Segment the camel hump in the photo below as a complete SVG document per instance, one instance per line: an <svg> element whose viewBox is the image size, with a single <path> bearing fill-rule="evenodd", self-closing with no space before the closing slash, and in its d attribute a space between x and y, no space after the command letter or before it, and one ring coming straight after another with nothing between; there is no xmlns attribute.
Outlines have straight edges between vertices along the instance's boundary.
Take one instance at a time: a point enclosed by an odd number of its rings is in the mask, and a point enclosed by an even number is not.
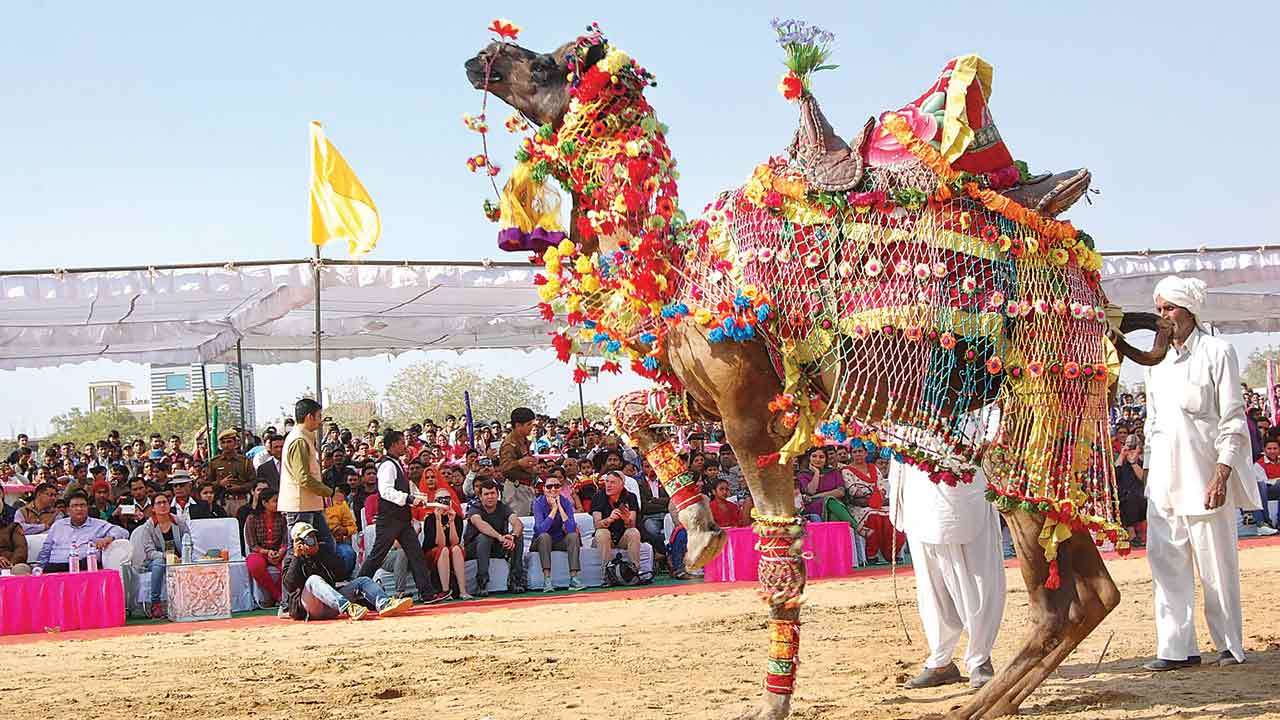
<svg viewBox="0 0 1280 720"><path fill-rule="evenodd" d="M788 153L798 166L810 187L820 191L839 192L851 190L861 182L865 166L863 150L875 125L875 118L870 118L851 145L837 135L821 110L816 99L806 92L798 101L800 108L800 123Z"/></svg>

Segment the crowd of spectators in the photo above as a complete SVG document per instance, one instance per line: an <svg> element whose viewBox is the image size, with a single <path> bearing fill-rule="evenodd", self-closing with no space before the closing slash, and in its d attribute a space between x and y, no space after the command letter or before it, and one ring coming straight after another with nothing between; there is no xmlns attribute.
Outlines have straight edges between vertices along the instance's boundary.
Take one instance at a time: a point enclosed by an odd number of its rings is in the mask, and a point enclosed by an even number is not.
<svg viewBox="0 0 1280 720"><path fill-rule="evenodd" d="M509 422L493 421L469 430L452 414L439 423L429 418L405 428L400 461L411 483L429 502L411 509L431 583L446 598L469 599L464 563L477 560L477 591L484 595L490 559L523 557L523 518L533 518L531 547L550 591L552 551L568 554L571 590L581 588L580 555L586 545L574 516L584 512L594 519L594 547L606 565L616 548L638 567L642 542L653 547L656 570L687 580L683 557L686 535L671 511L669 495L646 460L603 423L572 422L515 413ZM240 526L247 569L268 604L287 603L283 564L295 542L278 504L285 435L294 428L292 418L259 434L234 428L221 432L212 455L201 443L188 452L179 436L123 439L114 431L95 443L36 445L20 434L17 447L0 465L0 482L35 486L13 506L0 507L0 567L15 573L65 571L73 545L82 555L119 538L131 538L134 568L157 570L181 556L189 521L207 518L235 518ZM855 446L815 447L797 462L796 507L810 519L847 521L865 541L867 558L873 562L901 561L906 538L891 525L888 509L887 460ZM330 492L323 514L337 547L335 555L307 561L343 582L356 573L356 552L349 540L374 523L379 511L379 463L387 454L383 424L372 418L364 428L343 428L326 417L319 432L321 479ZM733 450L714 425L687 428L682 434L686 463L707 496L714 521L723 528L750 525L751 496ZM1144 541L1145 511L1143 458L1145 397L1124 393L1112 410L1111 423L1121 519L1139 545ZM1280 434L1255 401L1247 413L1262 498L1280 500ZM418 564L396 545L383 563L402 593ZM1262 510L1245 519L1261 534L1274 534L1280 522ZM29 561L25 536L48 533L39 558ZM162 573L152 572L151 613L160 615ZM524 592L523 562L515 562L509 591Z"/></svg>

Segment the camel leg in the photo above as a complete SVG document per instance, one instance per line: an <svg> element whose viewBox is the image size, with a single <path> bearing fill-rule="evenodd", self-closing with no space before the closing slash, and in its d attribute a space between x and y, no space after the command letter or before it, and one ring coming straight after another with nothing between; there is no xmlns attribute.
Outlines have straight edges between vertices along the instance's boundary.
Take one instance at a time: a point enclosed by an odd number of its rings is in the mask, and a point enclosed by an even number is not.
<svg viewBox="0 0 1280 720"><path fill-rule="evenodd" d="M693 571L706 565L723 549L727 535L716 524L710 511L708 499L702 494L673 440L657 433L653 427L667 420L684 420L688 419L660 417L654 399L665 395L665 391L655 389L629 393L617 398L611 407L615 425L639 450L650 463L669 494L678 519L687 532L686 567Z"/></svg>
<svg viewBox="0 0 1280 720"><path fill-rule="evenodd" d="M1045 680L1119 603L1119 593L1088 533L1076 533L1058 547L1060 587L1054 591L1045 587L1049 566L1038 540L1044 518L1017 509L1005 515L1014 541L1031 608L1032 624L1023 646L1012 660L967 705L947 715L954 720L972 720L1015 714L1023 701Z"/></svg>

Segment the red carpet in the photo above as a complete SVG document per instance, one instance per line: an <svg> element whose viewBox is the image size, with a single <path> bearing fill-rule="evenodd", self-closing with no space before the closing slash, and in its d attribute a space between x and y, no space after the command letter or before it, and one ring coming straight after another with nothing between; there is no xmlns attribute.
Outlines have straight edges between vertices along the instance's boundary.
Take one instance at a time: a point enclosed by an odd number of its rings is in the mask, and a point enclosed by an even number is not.
<svg viewBox="0 0 1280 720"><path fill-rule="evenodd" d="M425 616L458 612L490 611L515 607L529 607L557 603L582 603L721 592L756 587L755 581L731 583L714 583L692 582L686 584L651 586L572 594L561 593L546 598L539 593L416 607L404 616ZM191 623L175 623L125 626L121 627L56 633L0 636L0 646L34 643L55 640L90 640L111 637L126 637L157 633L189 634L206 631L257 627L294 621L279 619L273 616L254 615L226 620ZM850 576L815 580L811 584L889 576L894 570L888 565L855 570ZM1250 547L1280 545L1280 535L1264 538L1241 538L1242 550ZM1110 562L1136 560L1145 557L1145 549L1136 549L1123 559L1113 552L1102 554ZM909 564L897 567L897 572L905 576L913 573ZM1005 562L1006 567L1016 567L1017 559L1011 559Z"/></svg>

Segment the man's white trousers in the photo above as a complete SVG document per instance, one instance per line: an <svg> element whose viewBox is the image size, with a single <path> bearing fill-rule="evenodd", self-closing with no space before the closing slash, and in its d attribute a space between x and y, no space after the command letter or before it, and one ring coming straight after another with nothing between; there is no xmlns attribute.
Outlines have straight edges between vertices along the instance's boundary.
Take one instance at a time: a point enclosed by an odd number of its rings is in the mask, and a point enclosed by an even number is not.
<svg viewBox="0 0 1280 720"><path fill-rule="evenodd" d="M960 544L934 544L918 542L908 533L908 539L916 581L918 607L931 653L925 664L926 668L942 668L951 662L962 631L967 631L969 637L964 662L969 672L989 661L1002 619L1006 590L1006 583L998 518L994 510L982 516L983 528L971 542Z"/></svg>
<svg viewBox="0 0 1280 720"><path fill-rule="evenodd" d="M1147 553L1153 580L1157 644L1157 657L1169 660L1184 660L1199 653L1194 622L1195 578L1198 571L1205 600L1205 615L1211 639L1218 652L1229 651L1239 661L1244 661L1240 581L1235 508L1225 507L1212 514L1191 516L1166 515L1149 501L1147 515Z"/></svg>

